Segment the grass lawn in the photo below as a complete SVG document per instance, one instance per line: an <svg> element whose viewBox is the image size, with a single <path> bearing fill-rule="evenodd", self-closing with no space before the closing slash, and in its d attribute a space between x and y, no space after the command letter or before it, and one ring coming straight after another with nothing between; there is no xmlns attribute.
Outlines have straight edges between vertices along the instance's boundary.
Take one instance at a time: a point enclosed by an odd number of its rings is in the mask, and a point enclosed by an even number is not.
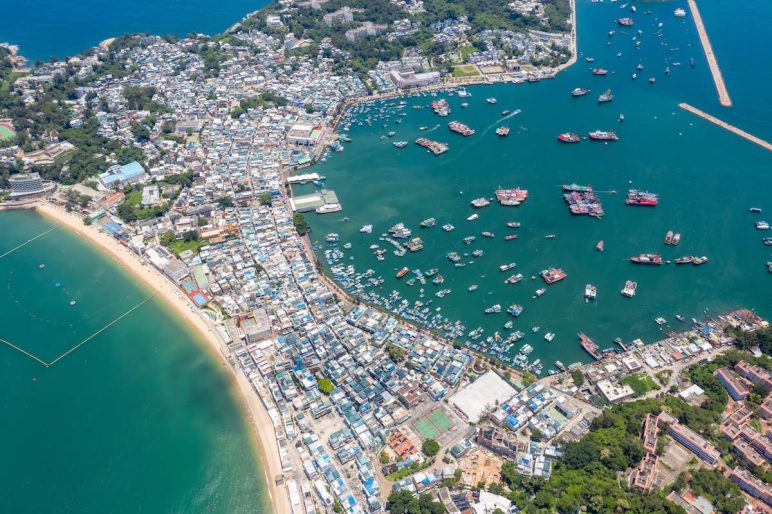
<svg viewBox="0 0 772 514"><path fill-rule="evenodd" d="M480 75L478 71L475 66L469 65L461 65L453 68L453 73L451 74L455 77L468 77Z"/></svg>
<svg viewBox="0 0 772 514"><path fill-rule="evenodd" d="M620 383L628 385L632 388L636 396L643 396L646 392L658 389L659 387L651 377L642 373L628 376L620 380Z"/></svg>
<svg viewBox="0 0 772 514"><path fill-rule="evenodd" d="M134 191L129 194L126 199L126 202L130 205L135 207L139 207L141 203L142 197L142 190L137 190L139 191Z"/></svg>
<svg viewBox="0 0 772 514"><path fill-rule="evenodd" d="M459 49L462 59L478 51L478 49L471 45L467 45L465 46L461 46Z"/></svg>

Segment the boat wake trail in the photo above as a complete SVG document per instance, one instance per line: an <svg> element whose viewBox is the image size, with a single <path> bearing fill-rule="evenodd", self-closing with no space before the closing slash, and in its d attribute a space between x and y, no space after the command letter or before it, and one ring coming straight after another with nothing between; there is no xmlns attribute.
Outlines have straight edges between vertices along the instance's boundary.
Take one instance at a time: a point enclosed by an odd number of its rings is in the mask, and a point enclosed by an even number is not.
<svg viewBox="0 0 772 514"><path fill-rule="evenodd" d="M491 129L495 128L503 122L521 113L521 109L518 109L513 112L505 116L496 121L483 130L482 134L483 136L488 133Z"/></svg>

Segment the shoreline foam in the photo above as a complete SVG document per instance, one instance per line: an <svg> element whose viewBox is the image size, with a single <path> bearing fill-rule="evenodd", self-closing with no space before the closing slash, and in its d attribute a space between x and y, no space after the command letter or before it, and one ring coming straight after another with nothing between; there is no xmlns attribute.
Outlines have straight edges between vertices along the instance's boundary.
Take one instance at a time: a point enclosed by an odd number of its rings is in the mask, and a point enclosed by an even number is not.
<svg viewBox="0 0 772 514"><path fill-rule="evenodd" d="M274 435L274 426L268 412L247 378L241 371L230 366L223 352L223 344L218 337L215 330L194 310L193 306L177 287L152 267L142 264L131 251L116 240L94 226L89 227L84 225L81 218L49 203L40 201L35 205L34 210L42 216L61 225L72 233L89 243L95 245L118 263L122 269L141 281L143 285L152 291L177 315L182 318L188 329L196 335L204 350L228 369L228 375L232 377L234 387L241 393L236 395L239 406L247 419L252 435L253 448L264 472L271 504L276 514L289 514L291 510L287 493L279 489L273 477L283 474L278 445Z"/></svg>

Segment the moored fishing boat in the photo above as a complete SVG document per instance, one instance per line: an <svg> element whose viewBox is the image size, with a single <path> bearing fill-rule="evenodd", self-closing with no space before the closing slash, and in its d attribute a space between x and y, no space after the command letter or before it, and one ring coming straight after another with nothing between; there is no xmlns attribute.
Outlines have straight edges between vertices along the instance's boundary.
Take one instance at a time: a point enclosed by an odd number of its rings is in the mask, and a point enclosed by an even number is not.
<svg viewBox="0 0 772 514"><path fill-rule="evenodd" d="M563 269L557 268L548 268L550 269L543 270L540 274L544 281L548 284L552 284L559 281L564 279L567 275Z"/></svg>
<svg viewBox="0 0 772 514"><path fill-rule="evenodd" d="M636 264L653 265L662 265L662 259L661 255L657 254L650 254L641 254L640 255L631 257L630 260L631 262Z"/></svg>
<svg viewBox="0 0 772 514"><path fill-rule="evenodd" d="M566 132L559 135L557 139L563 143L577 143L581 141L581 137L575 133Z"/></svg>
<svg viewBox="0 0 772 514"><path fill-rule="evenodd" d="M633 281L627 280L624 287L621 292L622 296L631 297L635 296L637 287L637 283Z"/></svg>
<svg viewBox="0 0 772 514"><path fill-rule="evenodd" d="M602 252L604 249L604 241L602 240L598 242L596 246L596 250Z"/></svg>

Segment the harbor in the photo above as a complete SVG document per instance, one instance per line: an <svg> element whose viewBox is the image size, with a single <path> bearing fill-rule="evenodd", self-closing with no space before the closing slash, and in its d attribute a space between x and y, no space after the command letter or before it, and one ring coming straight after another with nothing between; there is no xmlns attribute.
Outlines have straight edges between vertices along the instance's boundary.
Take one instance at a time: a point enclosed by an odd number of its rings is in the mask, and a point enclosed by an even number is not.
<svg viewBox="0 0 772 514"><path fill-rule="evenodd" d="M323 269L352 298L517 367L527 369L539 359L545 375L555 361L572 362L588 359L574 336L580 330L607 349L615 338L639 337L646 342L660 340L666 332L682 327L680 320L752 304L763 312L772 308L761 287L769 274L765 265L770 256L748 216L748 203L771 209L751 192L749 199L727 198L712 207L706 218L727 220L718 224L696 214L704 198L714 195L715 181L707 180L702 165L686 157L697 152L726 171L740 166L726 155L704 145L717 137L708 126L694 122L689 112L671 108L683 97L682 90L695 91L708 72L706 67L675 66L691 56L683 50L692 39L666 32L682 25L660 24L672 18L671 5L635 28L660 35L663 44L644 46L640 53L617 56L620 33L606 50L605 39L584 51L611 70L606 77L594 77L580 66L536 86L505 84L466 87L463 97L456 88L446 86L387 100L361 102L350 108L337 125L337 130L352 137L345 150L310 170L324 175L346 207L346 213L310 218L312 244ZM562 185L591 186L598 204L577 202L577 210L601 216L573 216L564 204ZM586 134L598 128L618 134L618 141L562 145L554 139L563 130ZM388 229L400 223L421 238L421 252L401 251L388 240ZM659 77L654 85L619 74L620 66L652 68L654 58L670 64L671 73L661 78L665 68L645 72ZM751 152L740 176L741 188L761 179L769 155ZM614 112L570 94L578 85L600 92L614 90ZM439 159L417 145L394 149L392 140L414 141L418 138L451 143ZM496 188L526 189L529 199L513 207L496 204ZM551 267L565 269L566 279L547 286L538 274ZM631 255L662 254L661 266L639 266L630 261ZM476 131L472 137L461 137L446 126L451 119ZM669 229L683 235L677 248L663 244L663 236ZM431 103L447 103L447 119L432 111ZM748 151L744 141L724 140L738 151ZM511 129L507 138L498 137L495 130L505 124ZM666 158L654 161L650 149L658 147ZM471 201L484 198L491 205L475 209ZM660 96L677 86L669 105ZM684 255L690 255L688 268L674 263ZM728 259L735 263L728 274L719 271ZM337 244L323 240L331 231L339 235ZM518 356L525 344L531 347L527 360ZM694 265L692 256L708 256L703 265ZM594 287L593 301L585 297L587 283ZM499 267L513 261L517 267L501 273ZM507 312L514 305L522 308L516 317ZM620 125L618 110L625 111L625 123ZM362 226L371 226L371 233L359 232ZM668 320L664 326L655 322L655 317ZM716 248L717 239L730 242ZM630 282L630 297L622 293ZM708 101L710 90L698 98ZM395 239L402 247L408 240ZM430 218L431 226L419 225Z"/></svg>

